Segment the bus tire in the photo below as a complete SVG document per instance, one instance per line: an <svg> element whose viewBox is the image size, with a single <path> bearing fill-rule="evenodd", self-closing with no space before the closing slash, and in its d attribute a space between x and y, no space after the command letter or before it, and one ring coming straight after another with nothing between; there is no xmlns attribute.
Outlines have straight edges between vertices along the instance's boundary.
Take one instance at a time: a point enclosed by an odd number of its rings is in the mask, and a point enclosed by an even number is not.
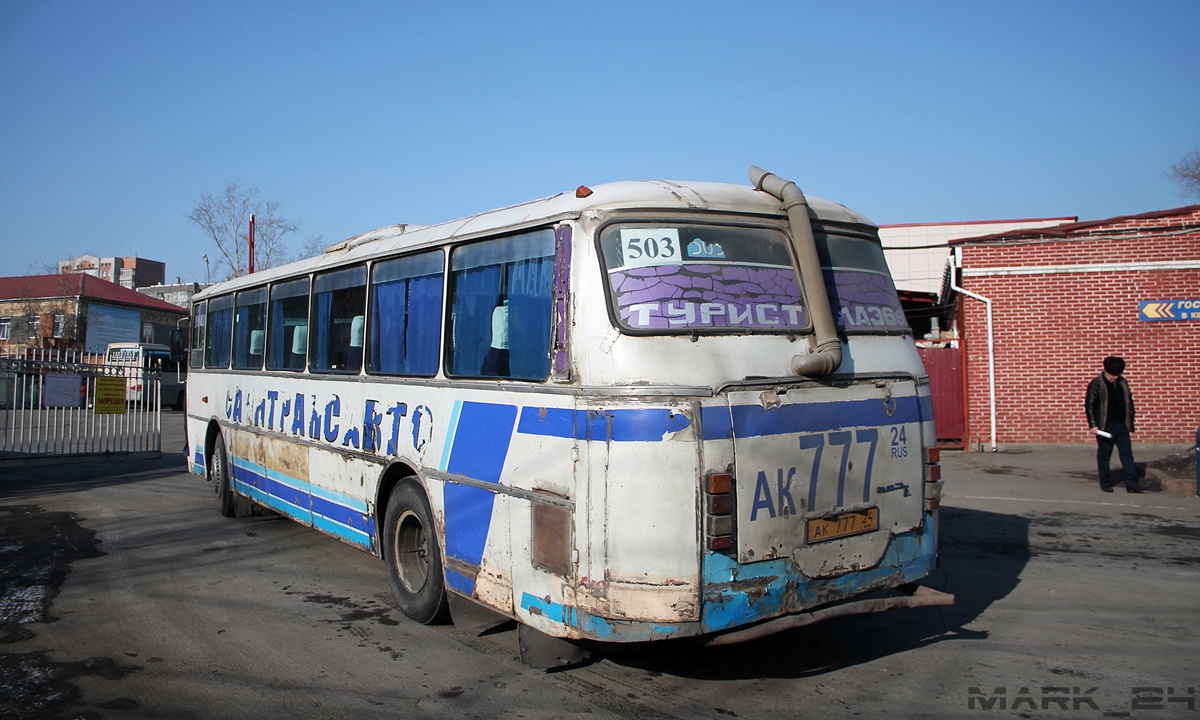
<svg viewBox="0 0 1200 720"><path fill-rule="evenodd" d="M213 484L219 512L224 517L229 518L235 516L235 499L230 480L230 467L223 437L218 433L215 439L212 455L210 459L210 479Z"/></svg>
<svg viewBox="0 0 1200 720"><path fill-rule="evenodd" d="M429 505L421 489L411 482L400 482L391 492L385 515L382 551L393 593L403 613L411 619L423 624L438 624L450 619L445 587L441 553Z"/></svg>

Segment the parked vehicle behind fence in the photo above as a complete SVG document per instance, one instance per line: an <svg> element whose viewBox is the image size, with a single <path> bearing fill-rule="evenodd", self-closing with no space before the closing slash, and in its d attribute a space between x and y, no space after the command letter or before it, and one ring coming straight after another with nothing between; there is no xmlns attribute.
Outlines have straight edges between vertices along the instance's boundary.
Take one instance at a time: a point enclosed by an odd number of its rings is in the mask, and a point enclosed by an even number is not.
<svg viewBox="0 0 1200 720"><path fill-rule="evenodd" d="M186 384L187 364L172 357L171 349L165 345L146 343L120 342L108 344L104 357L109 364L125 366L135 371L128 374L126 396L129 403L153 403L154 399L144 393L144 373L156 372L161 374L161 405L183 411L186 401Z"/></svg>

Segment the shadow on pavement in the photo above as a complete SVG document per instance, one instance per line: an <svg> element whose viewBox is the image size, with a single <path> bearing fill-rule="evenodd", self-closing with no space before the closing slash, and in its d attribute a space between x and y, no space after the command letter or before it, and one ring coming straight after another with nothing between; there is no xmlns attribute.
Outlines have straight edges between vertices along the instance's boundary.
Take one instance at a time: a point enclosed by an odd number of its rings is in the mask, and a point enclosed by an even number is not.
<svg viewBox="0 0 1200 720"><path fill-rule="evenodd" d="M141 482L187 472L187 464L181 454L172 453L156 459L122 460L34 466L0 467L0 504L23 496L68 493L95 487L118 485Z"/></svg>
<svg viewBox="0 0 1200 720"><path fill-rule="evenodd" d="M836 619L742 644L697 650L688 640L644 644L608 657L611 662L652 672L710 680L764 677L797 678L816 676L944 641L985 641L987 631L965 629L994 603L1007 596L1017 585L1030 556L1029 521L1017 516L960 508L941 509L940 567L921 584L956 595L955 606L911 609Z"/></svg>

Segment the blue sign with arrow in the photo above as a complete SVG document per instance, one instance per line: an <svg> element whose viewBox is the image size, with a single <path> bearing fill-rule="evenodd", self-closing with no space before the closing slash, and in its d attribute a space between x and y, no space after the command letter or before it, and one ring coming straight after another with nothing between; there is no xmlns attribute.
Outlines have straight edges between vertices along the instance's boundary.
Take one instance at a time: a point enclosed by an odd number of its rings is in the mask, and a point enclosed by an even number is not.
<svg viewBox="0 0 1200 720"><path fill-rule="evenodd" d="M1153 300L1140 302L1139 307L1140 320L1153 322L1160 321L1176 321L1193 320L1200 321L1200 299L1190 299L1188 300Z"/></svg>

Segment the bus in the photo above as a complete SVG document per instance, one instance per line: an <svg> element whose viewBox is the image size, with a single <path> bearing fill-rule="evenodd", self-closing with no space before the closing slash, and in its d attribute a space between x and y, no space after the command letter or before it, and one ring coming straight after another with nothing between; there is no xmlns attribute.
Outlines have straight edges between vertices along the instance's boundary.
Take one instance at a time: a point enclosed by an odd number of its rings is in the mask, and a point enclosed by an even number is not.
<svg viewBox="0 0 1200 720"><path fill-rule="evenodd" d="M479 627L515 619L522 659L533 668L571 663L614 644L688 638L707 644L733 643L841 615L954 602L952 596L916 584L936 567L941 476L928 381L871 220L841 205L805 195L796 184L751 166L752 185L657 181L617 181L432 226L395 225L349 238L315 257L215 284L192 302L187 427L189 467L210 482L221 515L233 516L240 502L261 505L381 558L399 609L414 621Z"/></svg>
<svg viewBox="0 0 1200 720"><path fill-rule="evenodd" d="M126 399L127 403L144 404L148 407L154 404L155 399L144 391L145 386L153 387L149 375L159 373L159 387L162 406L183 410L186 400L186 381L187 365L166 345L136 342L118 342L108 344L105 353L106 364L123 366L131 369L127 377Z"/></svg>

